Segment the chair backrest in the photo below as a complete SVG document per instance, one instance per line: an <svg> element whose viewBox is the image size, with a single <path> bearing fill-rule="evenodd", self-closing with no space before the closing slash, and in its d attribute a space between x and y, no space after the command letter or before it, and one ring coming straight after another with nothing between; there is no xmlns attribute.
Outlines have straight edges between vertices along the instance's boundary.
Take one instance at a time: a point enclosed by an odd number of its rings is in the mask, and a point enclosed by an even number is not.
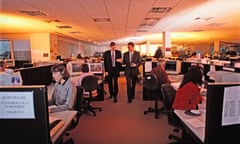
<svg viewBox="0 0 240 144"><path fill-rule="evenodd" d="M143 83L144 88L146 88L148 90L155 90L159 89L159 87L158 80L156 75L152 73L145 73Z"/></svg>
<svg viewBox="0 0 240 144"><path fill-rule="evenodd" d="M166 110L170 110L172 109L172 105L175 98L176 92L176 91L173 86L169 83L164 83L166 84L162 84L161 89L163 97L163 100L164 106Z"/></svg>
<svg viewBox="0 0 240 144"><path fill-rule="evenodd" d="M173 103L175 98L176 92L176 91L173 86L169 83L164 83L163 85L162 83L161 89L163 97L163 99L164 107L167 112L168 118L168 124L169 124L177 128L183 129L183 125L181 121L176 115L174 112L174 110L172 108Z"/></svg>
<svg viewBox="0 0 240 144"><path fill-rule="evenodd" d="M74 129L78 124L79 120L81 116L81 109L83 102L83 87L81 86L76 86L77 91L76 96L76 101L74 106L74 110L78 112L77 113L76 119L72 120L72 122L70 126L68 127L67 131Z"/></svg>
<svg viewBox="0 0 240 144"><path fill-rule="evenodd" d="M79 111L81 110L81 108L83 101L83 87L81 86L76 86L77 92L76 96L76 100L74 108L74 110Z"/></svg>
<svg viewBox="0 0 240 144"><path fill-rule="evenodd" d="M96 76L92 75L88 76L87 76L82 79L82 84L81 85L84 89L85 91L90 92L97 89L98 85L98 78Z"/></svg>

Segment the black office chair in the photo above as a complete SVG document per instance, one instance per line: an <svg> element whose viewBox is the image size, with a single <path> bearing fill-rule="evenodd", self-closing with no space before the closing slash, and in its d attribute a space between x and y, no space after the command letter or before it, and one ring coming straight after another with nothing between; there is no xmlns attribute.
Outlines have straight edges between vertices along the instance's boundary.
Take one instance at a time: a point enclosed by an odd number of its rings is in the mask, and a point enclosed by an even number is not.
<svg viewBox="0 0 240 144"><path fill-rule="evenodd" d="M96 109L100 111L102 111L102 108L100 107L93 107L91 103L92 102L94 97L93 97L92 93L95 89L96 91L98 87L98 78L95 76L87 76L83 78L81 86L82 86L85 92L89 92L89 94L86 98L84 95L84 99L86 100L86 106L81 108L85 111L89 111L92 112L94 116L96 116L96 112L94 110Z"/></svg>
<svg viewBox="0 0 240 144"><path fill-rule="evenodd" d="M164 83L166 84L162 84L161 89L163 97L163 99L164 107L168 117L168 124L174 127L175 127L173 131L176 132L178 132L180 128L182 131L182 137L179 137L173 134L171 134L167 137L170 139L174 139L177 141L170 144L177 143L183 143L183 139L182 139L184 134L186 134L185 130L181 121L176 115L173 110L172 107L175 97L176 91L170 83Z"/></svg>
<svg viewBox="0 0 240 144"><path fill-rule="evenodd" d="M146 110L144 111L144 115L146 115L148 113L153 113L155 114L155 118L158 119L158 116L160 112L164 112L164 108L158 108L159 93L161 93L161 90L159 86L157 76L155 74L151 73L145 73L143 82L143 86L146 90L148 94L152 95L153 93L155 102L154 108L150 107Z"/></svg>

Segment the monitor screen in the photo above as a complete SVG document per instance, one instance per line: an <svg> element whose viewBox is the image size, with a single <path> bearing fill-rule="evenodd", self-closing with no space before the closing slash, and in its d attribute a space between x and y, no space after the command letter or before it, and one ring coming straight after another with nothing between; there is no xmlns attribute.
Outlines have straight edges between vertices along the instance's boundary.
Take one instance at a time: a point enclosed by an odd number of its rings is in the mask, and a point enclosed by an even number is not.
<svg viewBox="0 0 240 144"><path fill-rule="evenodd" d="M166 60L165 67L165 71L169 74L179 74L181 71L181 62L176 60Z"/></svg>
<svg viewBox="0 0 240 144"><path fill-rule="evenodd" d="M0 87L0 115L1 131L0 129L1 141L2 143L11 144L21 143L28 144L50 144L51 139L50 137L49 130L48 105L47 94L47 90L46 86L40 85L34 86L26 86L10 87L4 86L6 87Z"/></svg>
<svg viewBox="0 0 240 144"><path fill-rule="evenodd" d="M103 73L103 64L101 63L89 63L89 71L93 73L99 74Z"/></svg>
<svg viewBox="0 0 240 144"><path fill-rule="evenodd" d="M67 66L67 70L68 70L70 75L72 76L79 75L82 73L82 69L81 71L83 62L81 61L71 61L69 62L68 62Z"/></svg>

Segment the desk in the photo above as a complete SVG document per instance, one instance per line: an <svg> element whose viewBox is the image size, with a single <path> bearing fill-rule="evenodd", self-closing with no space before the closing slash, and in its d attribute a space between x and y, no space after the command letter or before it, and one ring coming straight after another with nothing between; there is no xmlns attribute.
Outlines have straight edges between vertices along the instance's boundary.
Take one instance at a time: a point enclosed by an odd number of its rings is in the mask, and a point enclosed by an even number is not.
<svg viewBox="0 0 240 144"><path fill-rule="evenodd" d="M201 113L201 115L199 116L193 116L187 115L183 112L185 112L185 110L174 110L174 111L176 114L181 120L185 125L187 129L189 129L196 137L200 143L204 143L205 139L205 129L206 113L206 100L204 100L202 104L199 105L199 109ZM198 121L202 123L200 124L205 126L197 127L196 127L191 124L190 125L189 119L190 121L195 120L200 120Z"/></svg>
<svg viewBox="0 0 240 144"><path fill-rule="evenodd" d="M57 117L63 120L64 121L64 125L52 138L51 136L51 140L53 144L57 142L63 135L66 131L70 125L73 118L77 115L77 111L63 111L61 112L51 113L48 115L52 116Z"/></svg>

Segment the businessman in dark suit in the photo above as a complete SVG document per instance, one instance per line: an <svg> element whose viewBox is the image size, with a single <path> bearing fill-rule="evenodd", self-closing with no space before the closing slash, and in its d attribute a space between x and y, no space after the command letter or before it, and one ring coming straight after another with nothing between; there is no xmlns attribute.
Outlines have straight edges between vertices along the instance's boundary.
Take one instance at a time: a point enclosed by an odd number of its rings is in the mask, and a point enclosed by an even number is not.
<svg viewBox="0 0 240 144"><path fill-rule="evenodd" d="M116 50L116 46L117 47L115 42L111 42L110 45L110 50L105 51L103 57L104 58L104 62L105 74L107 77L108 86L109 90L110 98L114 97L114 102L117 102L118 88L118 82L119 72L121 67L122 57L121 52L118 50Z"/></svg>
<svg viewBox="0 0 240 144"><path fill-rule="evenodd" d="M128 102L131 103L133 98L135 97L135 88L137 79L138 71L138 67L140 66L141 62L141 60L140 53L134 50L134 44L133 42L129 42L128 45L128 52L125 52L123 58L123 63L121 64L125 65L125 73L127 84L127 90Z"/></svg>

